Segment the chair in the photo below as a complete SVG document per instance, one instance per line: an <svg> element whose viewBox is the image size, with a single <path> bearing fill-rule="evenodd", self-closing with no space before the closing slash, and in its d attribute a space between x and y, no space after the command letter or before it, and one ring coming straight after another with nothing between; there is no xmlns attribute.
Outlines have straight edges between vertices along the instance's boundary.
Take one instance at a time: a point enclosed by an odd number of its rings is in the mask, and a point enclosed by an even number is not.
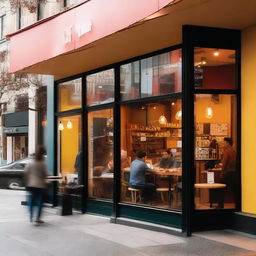
<svg viewBox="0 0 256 256"><path fill-rule="evenodd" d="M130 187L128 189L131 193L131 195L132 203L136 203L138 200L138 198L141 202L141 189L137 189Z"/></svg>
<svg viewBox="0 0 256 256"><path fill-rule="evenodd" d="M163 203L165 202L165 198L164 195L167 194L167 200L170 204L170 202L172 198L172 196L171 192L174 191L174 188L170 188L170 190L168 187L164 187L162 188L157 188L156 191L160 193L161 199Z"/></svg>

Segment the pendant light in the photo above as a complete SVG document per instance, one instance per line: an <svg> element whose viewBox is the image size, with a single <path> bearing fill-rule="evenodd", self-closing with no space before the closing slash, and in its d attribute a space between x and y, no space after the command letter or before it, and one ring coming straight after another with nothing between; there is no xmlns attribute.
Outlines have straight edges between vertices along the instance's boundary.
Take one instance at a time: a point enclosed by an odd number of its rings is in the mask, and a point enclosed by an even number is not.
<svg viewBox="0 0 256 256"><path fill-rule="evenodd" d="M70 129L72 129L73 126L71 121L69 120L67 124L67 128Z"/></svg>
<svg viewBox="0 0 256 256"><path fill-rule="evenodd" d="M218 49L215 49L215 51L213 53L214 56L217 57L221 54L220 53Z"/></svg>
<svg viewBox="0 0 256 256"><path fill-rule="evenodd" d="M211 107L207 107L206 110L206 118L211 119L213 116L213 109Z"/></svg>
<svg viewBox="0 0 256 256"><path fill-rule="evenodd" d="M58 130L60 131L64 130L64 126L61 121L58 126Z"/></svg>
<svg viewBox="0 0 256 256"><path fill-rule="evenodd" d="M177 113L175 115L175 119L177 120L181 120L182 118L182 111L181 110L177 111Z"/></svg>
<svg viewBox="0 0 256 256"><path fill-rule="evenodd" d="M159 124L165 125L166 123L167 125L167 120L165 116L164 115L163 113L159 118Z"/></svg>

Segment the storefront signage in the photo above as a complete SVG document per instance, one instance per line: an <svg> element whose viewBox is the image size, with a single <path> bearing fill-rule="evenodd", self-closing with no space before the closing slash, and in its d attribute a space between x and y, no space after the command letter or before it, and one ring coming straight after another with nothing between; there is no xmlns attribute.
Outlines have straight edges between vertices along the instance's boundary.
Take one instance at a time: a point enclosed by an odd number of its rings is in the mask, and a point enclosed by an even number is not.
<svg viewBox="0 0 256 256"><path fill-rule="evenodd" d="M25 127L4 127L3 130L4 133L12 134L13 133L28 133L28 128L27 126Z"/></svg>
<svg viewBox="0 0 256 256"><path fill-rule="evenodd" d="M88 21L85 21L84 23L77 25L77 33L78 37L80 37L84 35L92 30L92 23L89 19Z"/></svg>
<svg viewBox="0 0 256 256"><path fill-rule="evenodd" d="M88 21L86 21L81 24L76 25L75 29L74 33L75 32L78 38L79 38L86 34L92 30L92 23L89 19ZM64 40L65 44L70 43L73 41L73 36L74 38L73 31L74 30L73 26L68 26L64 31Z"/></svg>
<svg viewBox="0 0 256 256"><path fill-rule="evenodd" d="M72 39L72 26L70 26L64 30L64 41L67 45L67 43L71 43Z"/></svg>

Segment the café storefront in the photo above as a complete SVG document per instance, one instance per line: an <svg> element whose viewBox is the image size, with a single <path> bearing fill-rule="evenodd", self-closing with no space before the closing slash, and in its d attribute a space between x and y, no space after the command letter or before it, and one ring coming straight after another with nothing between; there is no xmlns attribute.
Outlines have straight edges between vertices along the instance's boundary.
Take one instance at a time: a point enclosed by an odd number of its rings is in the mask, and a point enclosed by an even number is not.
<svg viewBox="0 0 256 256"><path fill-rule="evenodd" d="M80 65L70 67L72 74L64 76L55 69L58 74L53 86L48 86L48 132L53 147L48 147L52 154L51 164L54 175L62 174L64 182L71 186L82 185L83 189L80 194L82 212L109 216L112 222L148 227L160 230L182 232L188 235L197 230L224 228L244 229L243 225L238 224L244 216L236 215L247 205L242 205L246 192L241 197L241 164L241 109L241 31L237 29L229 29L187 25L183 24L176 31L180 35L178 40L169 40L163 47L162 40L148 52L138 50L143 39L138 40L138 44L133 44L132 56L120 56L112 51L104 52L98 49L101 54L108 57L107 61L99 55L99 63L94 67L94 60L90 58L90 54L86 55L93 63L91 68L81 66L87 66L82 61L83 53L74 52L74 59L78 56ZM131 187L130 180L131 164L140 150L147 153L146 165L156 172L146 175L146 181L156 185L156 197L146 204L142 199L142 190ZM229 175L225 175L225 163L223 159L227 146L233 154L232 170L228 169ZM172 163L168 166L160 166L166 156ZM65 72L67 63L61 63L63 55L57 61ZM37 68L45 71L45 66L40 64ZM112 38L113 48L117 38ZM54 62L50 59L48 64L51 66ZM118 53L122 48L116 47ZM249 222L255 224L251 217Z"/></svg>
<svg viewBox="0 0 256 256"><path fill-rule="evenodd" d="M213 223L201 221L202 225L224 225L228 217L239 205L239 196L232 186L221 182L221 160L224 150L224 137L232 138L233 147L237 154L234 173L239 180L239 129L240 83L238 74L240 59L240 31L183 26L184 39L183 44L164 49L69 78L55 82L56 104L56 133L58 173L66 177L67 183L76 183L85 185L83 211L111 216L113 221L119 221L119 217L138 220L182 229L190 207L195 209L192 218L197 219L211 218ZM146 181L156 185L156 197L151 202L143 203L141 199L141 190L132 188L129 182L131 162L135 159L138 151L145 151L147 155L146 165L157 171L153 174L146 175ZM172 165L160 166L165 156L172 159ZM203 36L209 39L202 43L199 38ZM220 38L217 42L212 43L213 36ZM189 193L184 188L196 188ZM236 191L240 191L239 184ZM217 211L217 217L213 215Z"/></svg>

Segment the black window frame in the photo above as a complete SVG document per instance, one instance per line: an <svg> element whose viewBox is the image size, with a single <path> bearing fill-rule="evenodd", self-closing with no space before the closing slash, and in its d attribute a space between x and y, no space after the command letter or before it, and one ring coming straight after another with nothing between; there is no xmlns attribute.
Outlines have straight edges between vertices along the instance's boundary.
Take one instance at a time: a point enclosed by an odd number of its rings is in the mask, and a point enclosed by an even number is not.
<svg viewBox="0 0 256 256"><path fill-rule="evenodd" d="M4 14L0 16L0 24L1 22L0 27L0 40L4 39L4 32L6 20L6 14Z"/></svg>
<svg viewBox="0 0 256 256"><path fill-rule="evenodd" d="M208 94L232 94L237 95L237 149L239 178L241 181L241 88L241 38L240 31L228 29L204 27L188 25L184 25L182 29L183 36L182 43L177 45L159 50L102 67L70 77L56 81L55 84L55 90L59 83L77 78L82 76L82 108L70 111L74 113L82 112L82 141L84 156L84 181L88 183L88 170L87 166L88 150L87 114L89 110L93 110L102 109L110 105L114 105L114 126L116 131L120 131L120 113L120 105L153 100L158 100L170 97L173 93L165 95L121 101L120 96L120 66L135 61L173 50L182 49L182 91L181 89L182 100L182 201L182 230L189 237L192 231L202 228L199 223L203 220L215 219L221 217L223 221L227 215L234 212L234 209L230 210L220 210L200 211L202 214L198 215L194 208L194 124L194 94L199 94L203 93ZM202 90L194 88L194 47L200 47L236 50L236 81L237 85L236 89L228 90ZM109 103L98 106L86 106L85 102L86 96L86 76L97 72L106 70L111 68L115 68L115 99L113 103ZM113 209L112 216L115 218L119 216L119 209L122 204L120 201L120 171L115 167L114 179L114 188ZM116 132L114 144L114 167L120 166L120 132ZM55 115L58 115L56 105L58 106L57 95L55 91ZM153 211L152 207L131 205L132 207L143 208ZM88 192L85 188L84 202L86 206ZM241 194L237 206L237 210L241 210ZM167 211L157 207L157 212L165 212ZM208 224L208 228L214 223L216 229L216 222L212 222ZM87 210L85 205L82 212ZM55 154L58 154L55 147ZM174 212L170 210L169 213Z"/></svg>

